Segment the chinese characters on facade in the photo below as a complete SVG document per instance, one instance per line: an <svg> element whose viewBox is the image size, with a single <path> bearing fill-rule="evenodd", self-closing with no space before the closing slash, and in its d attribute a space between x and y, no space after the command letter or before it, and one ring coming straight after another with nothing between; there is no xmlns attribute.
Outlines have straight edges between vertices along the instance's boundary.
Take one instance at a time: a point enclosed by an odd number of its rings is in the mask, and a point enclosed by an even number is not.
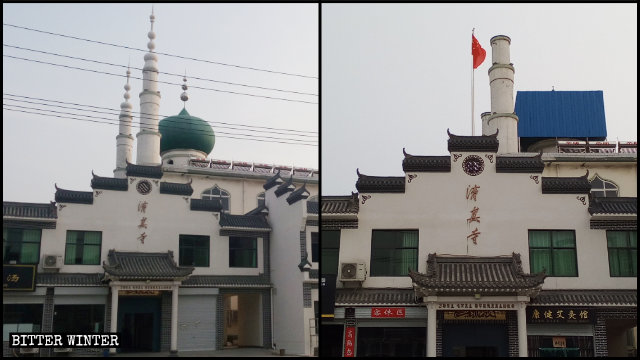
<svg viewBox="0 0 640 360"><path fill-rule="evenodd" d="M466 192L466 199L475 202L477 201L478 189L481 187L477 185L472 186L468 185ZM470 209L470 217L466 219L469 226L474 222L480 223L480 218L478 215L479 208L475 205L471 211ZM477 244L477 238L481 233L476 226L475 229L467 236L467 240L471 239L476 246Z"/></svg>

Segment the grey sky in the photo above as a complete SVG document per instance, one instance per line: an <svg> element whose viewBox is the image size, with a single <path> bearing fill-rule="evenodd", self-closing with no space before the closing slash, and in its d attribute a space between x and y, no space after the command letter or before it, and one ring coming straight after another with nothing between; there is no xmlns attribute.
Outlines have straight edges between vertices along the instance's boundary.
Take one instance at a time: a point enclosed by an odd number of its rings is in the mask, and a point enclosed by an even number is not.
<svg viewBox="0 0 640 360"><path fill-rule="evenodd" d="M160 4L155 5L156 51L219 62L317 77L319 73L318 4ZM3 201L46 202L54 199L54 183L65 189L90 191L91 170L101 176L114 176L117 126L35 115L3 110ZM182 84L182 78L161 74L165 72L183 74L186 70L189 84L187 108L190 114L211 122L221 122L316 132L315 137L299 137L262 133L257 135L303 139L318 143L318 105L259 98L195 89L196 86L319 103L319 97L255 89L194 80L191 76L244 84L318 94L319 80L267 73L180 59L159 55L159 80ZM3 22L16 25L147 50L151 4L3 4ZM3 94L13 94L111 108L115 115L84 113L117 121L126 78L68 69L3 57ZM17 46L107 62L142 68L144 52L101 45L3 26L3 44ZM240 131L220 128L213 124L217 142L209 158L318 168L318 146L291 145L231 139L219 133ZM125 75L126 69L3 47L3 54L92 69ZM179 98L182 91L179 85L160 84L161 101L160 114L167 116L179 114L183 105ZM131 102L134 112L138 110L142 80L131 79ZM44 106L10 101L3 95L3 104L45 108ZM142 77L141 71L132 69L132 76ZM50 108L57 111L80 112L76 110ZM138 129L133 127L134 138Z"/></svg>
<svg viewBox="0 0 640 360"><path fill-rule="evenodd" d="M637 141L637 4L488 4L322 4L322 35L322 150L321 175L323 195L343 195L355 190L356 168L366 175L402 176L402 148L414 155L447 155L447 127L454 134L471 136L471 31L475 26L475 34L487 54L486 60L475 72L475 135L481 134L480 113L491 110L488 71L491 60L490 37L501 34L511 37L511 60L515 68L515 93L519 90L537 91L558 90L603 90L608 140Z"/></svg>

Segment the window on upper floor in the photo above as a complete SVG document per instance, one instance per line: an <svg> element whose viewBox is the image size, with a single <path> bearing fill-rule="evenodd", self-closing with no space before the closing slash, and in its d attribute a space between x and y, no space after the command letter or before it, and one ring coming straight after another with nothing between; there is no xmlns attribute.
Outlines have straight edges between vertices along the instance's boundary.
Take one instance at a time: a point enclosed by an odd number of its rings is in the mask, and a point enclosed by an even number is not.
<svg viewBox="0 0 640 360"><path fill-rule="evenodd" d="M591 194L595 197L618 197L618 186L612 182L601 178L596 174L593 180L590 181L591 187Z"/></svg>
<svg viewBox="0 0 640 360"><path fill-rule="evenodd" d="M571 230L529 230L529 250L530 272L537 273L545 270L548 276L557 277L574 277L578 276L576 248L575 231Z"/></svg>
<svg viewBox="0 0 640 360"><path fill-rule="evenodd" d="M210 236L194 235L185 235L181 234L179 237L179 266L209 267L210 261L209 253L210 245Z"/></svg>
<svg viewBox="0 0 640 360"><path fill-rule="evenodd" d="M607 242L609 262L610 272L610 277L637 277L637 231L611 231L607 231Z"/></svg>
<svg viewBox="0 0 640 360"><path fill-rule="evenodd" d="M65 251L65 265L100 265L101 249L101 237L102 233L98 231L83 231L69 230L67 233Z"/></svg>
<svg viewBox="0 0 640 360"><path fill-rule="evenodd" d="M418 242L419 238L417 230L372 230L371 257L371 276L407 276L409 268L416 270L418 257Z"/></svg>
<svg viewBox="0 0 640 360"><path fill-rule="evenodd" d="M321 249L321 256L322 260L320 263L320 270L321 274L330 274L337 275L338 271L339 252L340 244L340 230L330 230L324 231L324 230L320 233L321 239L320 245Z"/></svg>
<svg viewBox="0 0 640 360"><path fill-rule="evenodd" d="M3 229L3 264L38 264L40 255L41 229L4 228Z"/></svg>
<svg viewBox="0 0 640 360"><path fill-rule="evenodd" d="M222 205L223 210L228 212L230 207L229 200L230 202L230 195L228 191L222 189L215 185L214 187L203 191L202 195L202 199L207 200L220 200Z"/></svg>
<svg viewBox="0 0 640 360"><path fill-rule="evenodd" d="M266 205L265 204L265 194L264 192L257 194L257 205L258 207Z"/></svg>
<svg viewBox="0 0 640 360"><path fill-rule="evenodd" d="M229 266L232 267L257 268L257 238L253 237L229 237Z"/></svg>
<svg viewBox="0 0 640 360"><path fill-rule="evenodd" d="M312 257L311 261L314 262L319 262L319 251L320 253L319 244L319 236L318 232L312 232L311 235L311 249Z"/></svg>

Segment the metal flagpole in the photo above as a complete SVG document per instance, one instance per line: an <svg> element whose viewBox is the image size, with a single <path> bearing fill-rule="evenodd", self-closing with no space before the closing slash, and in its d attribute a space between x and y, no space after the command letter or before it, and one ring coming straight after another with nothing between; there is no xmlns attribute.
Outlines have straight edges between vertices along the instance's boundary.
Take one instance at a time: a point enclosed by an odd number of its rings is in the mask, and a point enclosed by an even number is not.
<svg viewBox="0 0 640 360"><path fill-rule="evenodd" d="M473 65L474 65L473 50L472 52L472 67L471 65L472 71L472 85L471 98L472 102L471 115L472 135L473 136L475 136L474 121L474 116L473 118L474 110L474 77L475 73ZM473 37L475 28L473 28L472 31L472 45L473 43Z"/></svg>

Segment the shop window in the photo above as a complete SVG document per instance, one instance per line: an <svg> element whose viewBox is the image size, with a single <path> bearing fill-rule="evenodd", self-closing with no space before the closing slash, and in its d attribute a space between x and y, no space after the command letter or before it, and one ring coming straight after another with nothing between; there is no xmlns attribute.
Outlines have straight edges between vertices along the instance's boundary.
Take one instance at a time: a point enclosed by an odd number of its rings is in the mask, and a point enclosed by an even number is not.
<svg viewBox="0 0 640 360"><path fill-rule="evenodd" d="M101 232L95 231L82 231L68 230L67 234L65 250L65 265L100 265L101 249Z"/></svg>
<svg viewBox="0 0 640 360"><path fill-rule="evenodd" d="M575 232L572 230L529 230L529 251L530 269L531 273L537 273L545 270L548 276L559 277L574 277L578 276L576 252Z"/></svg>
<svg viewBox="0 0 640 360"><path fill-rule="evenodd" d="M257 268L257 239L252 237L229 237L229 266L234 267Z"/></svg>
<svg viewBox="0 0 640 360"><path fill-rule="evenodd" d="M312 232L311 235L311 244L312 262L319 262L319 251L320 253L319 246L319 234L316 232Z"/></svg>
<svg viewBox="0 0 640 360"><path fill-rule="evenodd" d="M55 305L54 311L53 328L53 332L60 333L68 332L69 333L99 333L104 331L104 317L105 305Z"/></svg>
<svg viewBox="0 0 640 360"><path fill-rule="evenodd" d="M257 206L260 207L265 205L265 193L263 192L257 195Z"/></svg>
<svg viewBox="0 0 640 360"><path fill-rule="evenodd" d="M9 341L9 333L15 332L32 333L37 333L41 332L43 304L3 304L3 341Z"/></svg>
<svg viewBox="0 0 640 360"><path fill-rule="evenodd" d="M637 231L607 231L607 240L609 261L610 273L610 277L637 277Z"/></svg>
<svg viewBox="0 0 640 360"><path fill-rule="evenodd" d="M596 175L593 180L590 181L591 187L591 194L595 197L618 197L618 186L613 183L613 182L605 180Z"/></svg>
<svg viewBox="0 0 640 360"><path fill-rule="evenodd" d="M224 211L228 212L230 208L229 202L230 200L230 196L229 192L220 188L216 184L213 188L205 190L202 194L202 199L207 200L220 200L223 210Z"/></svg>
<svg viewBox="0 0 640 360"><path fill-rule="evenodd" d="M408 268L417 269L418 249L418 230L373 230L372 234L371 257L371 276L408 276Z"/></svg>
<svg viewBox="0 0 640 360"><path fill-rule="evenodd" d="M3 264L38 264L40 255L41 229L3 228Z"/></svg>
<svg viewBox="0 0 640 360"><path fill-rule="evenodd" d="M330 274L337 275L338 271L339 252L340 244L340 230L329 230L327 231L322 231L320 235L322 239L320 243L322 260L320 263L320 270L322 274Z"/></svg>
<svg viewBox="0 0 640 360"><path fill-rule="evenodd" d="M209 236L193 235L181 235L179 237L179 266L209 267L209 254L210 240Z"/></svg>

